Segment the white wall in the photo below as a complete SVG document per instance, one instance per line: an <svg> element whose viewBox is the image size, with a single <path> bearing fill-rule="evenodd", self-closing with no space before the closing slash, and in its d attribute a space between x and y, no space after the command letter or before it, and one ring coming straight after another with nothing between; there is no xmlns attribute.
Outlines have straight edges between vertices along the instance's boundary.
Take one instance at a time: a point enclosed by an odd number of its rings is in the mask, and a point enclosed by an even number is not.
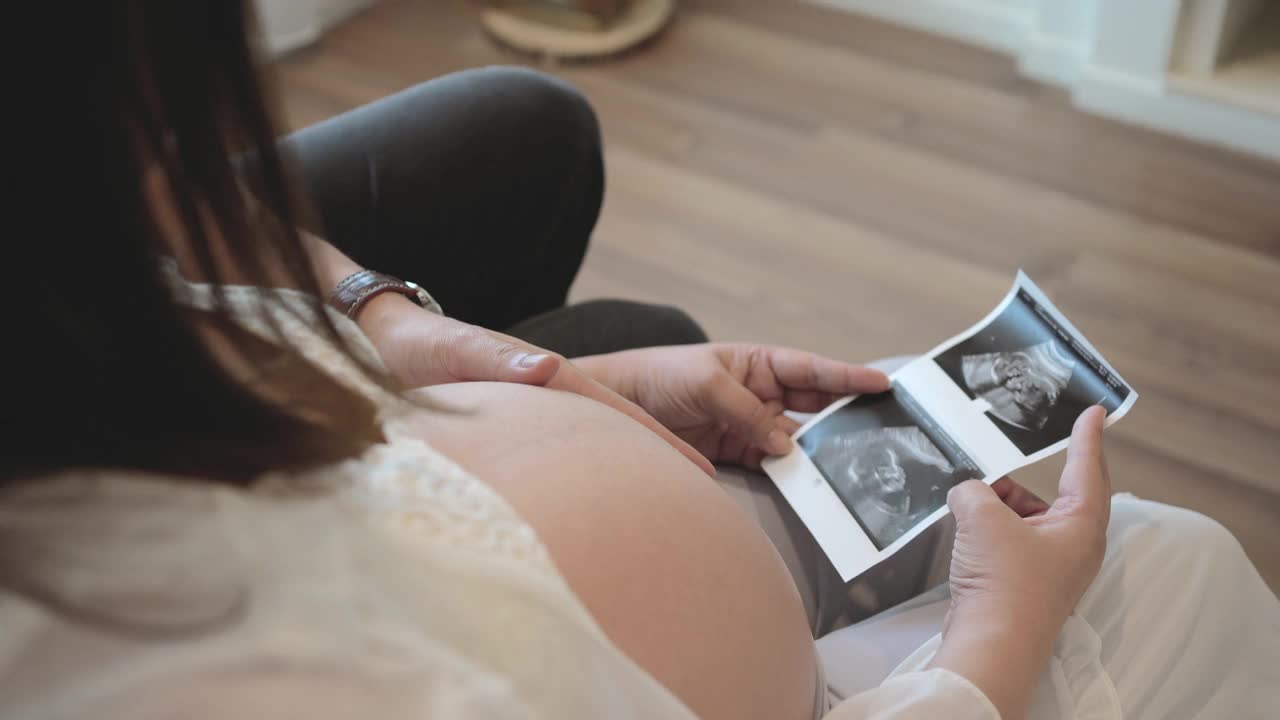
<svg viewBox="0 0 1280 720"><path fill-rule="evenodd" d="M1020 46L1037 0L810 0L816 3L867 14L926 31L937 32L995 49L1012 51Z"/></svg>
<svg viewBox="0 0 1280 720"><path fill-rule="evenodd" d="M1093 28L1097 13L1096 3L1056 0L1035 0L1032 24L1026 34L1025 44L1017 49L1020 69L1026 74L1049 83L1066 84L1074 82L1092 47Z"/></svg>
<svg viewBox="0 0 1280 720"><path fill-rule="evenodd" d="M1156 90L1162 85L1168 69L1173 38L1176 31L1180 5L1176 0L1126 0L1122 2L1097 2L1089 65L1091 71L1123 75L1130 81Z"/></svg>
<svg viewBox="0 0 1280 720"><path fill-rule="evenodd" d="M1091 31L1096 8L1093 3L1055 0L1039 0L1035 5L1036 29L1042 32L1069 37L1082 37Z"/></svg>

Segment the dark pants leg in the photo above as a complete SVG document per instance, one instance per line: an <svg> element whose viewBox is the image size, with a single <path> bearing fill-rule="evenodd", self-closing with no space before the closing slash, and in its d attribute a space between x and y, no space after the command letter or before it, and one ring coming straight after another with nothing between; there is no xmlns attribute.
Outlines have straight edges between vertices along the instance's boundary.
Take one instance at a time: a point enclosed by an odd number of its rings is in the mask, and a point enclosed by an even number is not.
<svg viewBox="0 0 1280 720"><path fill-rule="evenodd" d="M401 276L425 286L454 318L511 334L572 357L651 344L675 344L706 339L689 316L672 308L614 301L564 308L568 291L582 261L601 206L604 178L600 135L594 112L578 90L551 76L520 68L488 68L457 73L425 83L302 130L284 139L285 152L294 157L319 216L323 236L364 266Z"/></svg>

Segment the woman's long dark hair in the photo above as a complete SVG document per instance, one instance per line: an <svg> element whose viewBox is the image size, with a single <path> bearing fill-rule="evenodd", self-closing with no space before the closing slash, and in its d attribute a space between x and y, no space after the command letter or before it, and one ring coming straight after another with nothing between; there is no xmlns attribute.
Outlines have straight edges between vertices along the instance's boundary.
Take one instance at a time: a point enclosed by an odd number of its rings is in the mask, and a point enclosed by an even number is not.
<svg viewBox="0 0 1280 720"><path fill-rule="evenodd" d="M204 281L225 279L216 256L231 260L242 283L273 287L283 275L294 286L322 297L294 222L297 205L286 181L251 42L252 15L241 0L108 0L78 4L54 18L56 4L36 3L36 23L11 23L9 32L56 33L60 38L41 59L36 107L10 108L28 120L8 176L19 184L7 234L5 384L0 482L71 467L122 467L241 483L266 470L304 467L354 455L376 438L371 405L318 372L290 348L257 341L230 322L221 303L204 327L213 326L235 353L238 367L275 368L271 400L231 374L226 357L214 358L207 334L196 329L192 311L174 303L158 264L172 245L157 226L154 198L144 190L144 175L152 173L172 198L182 235ZM254 188L258 208L247 202L241 181ZM346 348L327 319L321 331ZM253 157L238 177L235 158ZM211 251L210 235L220 236L220 255ZM12 74L38 71L11 67Z"/></svg>

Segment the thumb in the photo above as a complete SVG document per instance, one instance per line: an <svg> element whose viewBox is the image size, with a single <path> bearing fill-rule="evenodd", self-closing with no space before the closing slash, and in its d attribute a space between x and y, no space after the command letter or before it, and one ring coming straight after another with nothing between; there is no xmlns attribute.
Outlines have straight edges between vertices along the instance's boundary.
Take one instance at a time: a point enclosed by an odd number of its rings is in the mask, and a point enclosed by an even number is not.
<svg viewBox="0 0 1280 720"><path fill-rule="evenodd" d="M527 346L505 336L476 328L462 334L450 346L446 360L446 364L452 376L461 381L486 381L505 382L534 385L546 385L560 369L560 357L533 346Z"/></svg>
<svg viewBox="0 0 1280 720"><path fill-rule="evenodd" d="M549 353L534 349L517 348L503 355L505 362L499 365L494 379L498 381L542 386L546 385L559 371L560 361L558 357Z"/></svg>
<svg viewBox="0 0 1280 720"><path fill-rule="evenodd" d="M1094 406L1085 410L1076 421L1068 447L1066 463L1059 484L1059 497L1072 500L1074 506L1090 514L1099 515L1108 507L1111 488L1102 446L1102 433L1106 415L1105 408Z"/></svg>
<svg viewBox="0 0 1280 720"><path fill-rule="evenodd" d="M947 503L959 526L964 526L974 523L981 523L984 517L989 517L990 513L1008 509L993 489L981 480L970 479L952 488L947 495Z"/></svg>

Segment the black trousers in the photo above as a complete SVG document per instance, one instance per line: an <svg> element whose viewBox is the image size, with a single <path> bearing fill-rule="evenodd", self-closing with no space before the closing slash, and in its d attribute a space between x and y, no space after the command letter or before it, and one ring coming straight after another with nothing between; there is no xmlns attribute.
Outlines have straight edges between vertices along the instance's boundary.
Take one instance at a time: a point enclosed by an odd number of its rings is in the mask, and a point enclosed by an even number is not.
<svg viewBox="0 0 1280 720"><path fill-rule="evenodd" d="M601 139L595 114L581 93L556 78L527 69L495 67L459 72L417 86L294 133L283 141L285 151L297 163L318 214L323 236L363 266L400 276L426 287L453 318L510 334L569 357L647 346L704 342L705 333L685 312L672 307L614 300L594 301L566 307L567 293L583 261L600 209L605 185Z"/></svg>

